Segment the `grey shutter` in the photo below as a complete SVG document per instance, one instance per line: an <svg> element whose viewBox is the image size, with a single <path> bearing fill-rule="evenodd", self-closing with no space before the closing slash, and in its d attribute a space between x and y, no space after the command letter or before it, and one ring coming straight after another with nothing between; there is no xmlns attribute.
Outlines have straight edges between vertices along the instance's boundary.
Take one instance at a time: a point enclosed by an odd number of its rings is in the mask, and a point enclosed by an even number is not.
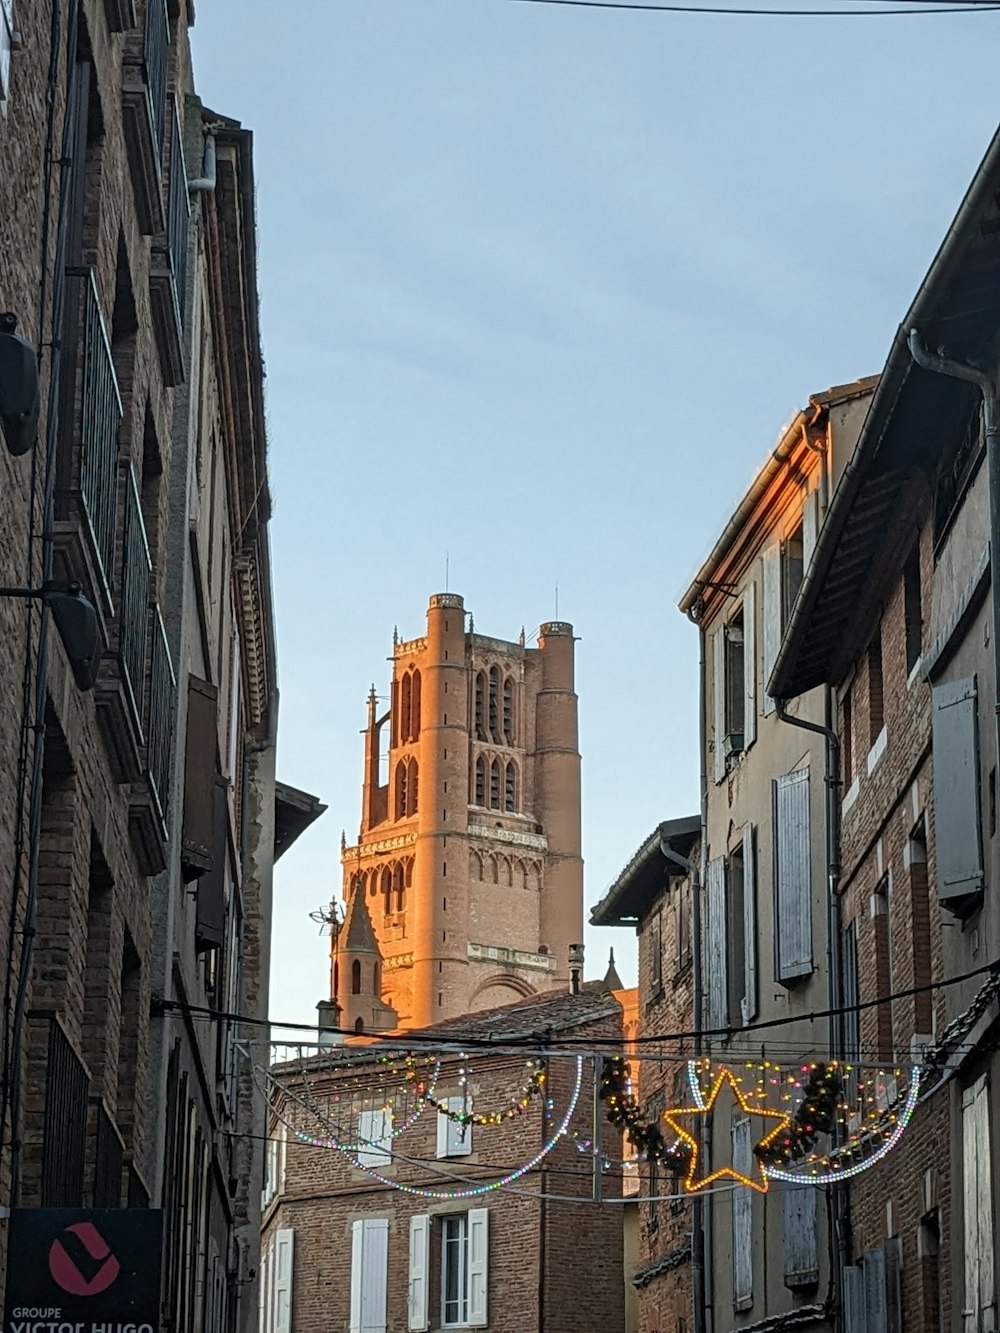
<svg viewBox="0 0 1000 1333"><path fill-rule="evenodd" d="M849 1265L843 1269L843 1300L844 1322L843 1333L868 1333L863 1270L860 1265Z"/></svg>
<svg viewBox="0 0 1000 1333"><path fill-rule="evenodd" d="M195 948L199 951L221 948L224 939L226 910L226 869L228 858L228 837L229 825L228 782L217 774L213 779L212 800L211 804L213 814L212 867L198 879L196 897Z"/></svg>
<svg viewBox="0 0 1000 1333"><path fill-rule="evenodd" d="M212 867L213 845L213 781L217 768L218 694L215 685L190 675L188 685L184 798L181 854L182 876L186 883Z"/></svg>
<svg viewBox="0 0 1000 1333"><path fill-rule="evenodd" d="M808 568L816 542L818 526L818 491L812 491L805 498L803 510L803 576Z"/></svg>
<svg viewBox="0 0 1000 1333"><path fill-rule="evenodd" d="M987 1080L983 1075L970 1087L964 1090L962 1098L963 1176L963 1233L965 1246L963 1320L963 1333L983 1333L994 1328L996 1302L995 1277L994 1230L992 1203L991 1161Z"/></svg>
<svg viewBox="0 0 1000 1333"><path fill-rule="evenodd" d="M977 714L977 693L975 676L933 688L933 752L936 848L939 895L942 900L966 896L983 889L979 793Z"/></svg>
<svg viewBox="0 0 1000 1333"><path fill-rule="evenodd" d="M817 1222L817 1190L815 1186L786 1184L782 1197L783 1222L784 1284L791 1289L815 1286L819 1278Z"/></svg>
<svg viewBox="0 0 1000 1333"><path fill-rule="evenodd" d="M726 655L725 642L725 630L724 626L716 630L712 637L713 677L713 723L714 777L716 783L721 783L726 775L726 758L724 750L725 724L726 717L725 702L726 695L725 686Z"/></svg>
<svg viewBox="0 0 1000 1333"><path fill-rule="evenodd" d="M757 933L755 831L753 824L746 824L743 833L743 901L744 971L745 983L741 1006L741 1017L744 1025L751 1023L757 1012Z"/></svg>
<svg viewBox="0 0 1000 1333"><path fill-rule="evenodd" d="M744 591L743 600L744 683L745 700L744 709L744 749L748 749L753 743L756 737L756 665L755 604L755 585L751 582Z"/></svg>
<svg viewBox="0 0 1000 1333"><path fill-rule="evenodd" d="M775 894L775 911L776 981L789 982L812 973L812 928L809 769L801 769L774 780Z"/></svg>
<svg viewBox="0 0 1000 1333"><path fill-rule="evenodd" d="M865 1298L867 1312L867 1333L888 1333L887 1322L885 1274L885 1256L882 1249L874 1249L865 1253L863 1261Z"/></svg>
<svg viewBox="0 0 1000 1333"><path fill-rule="evenodd" d="M775 711L775 704L767 692L767 685L779 652L782 632L781 615L781 559L780 546L776 544L765 550L762 559L762 643L763 647L762 672L763 712L767 716Z"/></svg>
<svg viewBox="0 0 1000 1333"><path fill-rule="evenodd" d="M707 905L705 973L708 979L708 1028L725 1029L728 1025L727 996L728 992L726 920L726 868L724 856L710 860L707 869Z"/></svg>
<svg viewBox="0 0 1000 1333"><path fill-rule="evenodd" d="M752 1214L753 1190L738 1185L732 1195L733 1291L733 1304L736 1311L748 1310L752 1305L753 1297ZM749 1178L753 1172L753 1161L749 1118L744 1117L733 1124L731 1132L732 1142L732 1163L735 1170Z"/></svg>
<svg viewBox="0 0 1000 1333"><path fill-rule="evenodd" d="M883 1249L885 1260L885 1289L887 1333L903 1333L901 1306L901 1269L902 1263L901 1242L897 1237L884 1240Z"/></svg>

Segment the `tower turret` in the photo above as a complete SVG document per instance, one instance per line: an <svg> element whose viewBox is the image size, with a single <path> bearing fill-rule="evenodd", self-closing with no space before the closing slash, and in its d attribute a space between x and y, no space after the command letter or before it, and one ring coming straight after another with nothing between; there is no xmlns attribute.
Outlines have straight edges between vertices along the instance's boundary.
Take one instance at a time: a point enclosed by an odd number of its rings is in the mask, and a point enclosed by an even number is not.
<svg viewBox="0 0 1000 1333"><path fill-rule="evenodd" d="M333 959L333 1003L339 1007L339 1019L341 1027L359 1033L392 1031L398 1024L395 1010L383 1003L381 996L383 956L376 937L365 896L363 881L356 882L349 902L345 919L336 938Z"/></svg>

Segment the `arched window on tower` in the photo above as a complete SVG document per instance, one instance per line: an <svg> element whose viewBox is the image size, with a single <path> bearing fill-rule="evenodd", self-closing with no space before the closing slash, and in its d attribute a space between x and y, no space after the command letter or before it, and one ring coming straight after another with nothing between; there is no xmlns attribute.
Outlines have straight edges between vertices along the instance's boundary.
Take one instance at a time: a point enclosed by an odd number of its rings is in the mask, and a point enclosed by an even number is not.
<svg viewBox="0 0 1000 1333"><path fill-rule="evenodd" d="M361 993L361 965L360 960L355 959L352 965L352 995L358 995Z"/></svg>
<svg viewBox="0 0 1000 1333"><path fill-rule="evenodd" d="M373 965L373 990L375 995L379 997L380 991L380 965L377 960Z"/></svg>
<svg viewBox="0 0 1000 1333"><path fill-rule="evenodd" d="M500 673L498 667L494 665L489 672L488 723L489 739L497 743L501 741L501 736L499 723L500 695Z"/></svg>
<svg viewBox="0 0 1000 1333"><path fill-rule="evenodd" d="M392 878L392 872L388 866L382 868L380 880L381 890L383 900L383 910L387 915L391 910Z"/></svg>
<svg viewBox="0 0 1000 1333"><path fill-rule="evenodd" d="M504 809L507 812L514 812L517 807L517 769L515 764L512 760L505 767Z"/></svg>
<svg viewBox="0 0 1000 1333"><path fill-rule="evenodd" d="M336 999L339 995L339 964L335 961L333 965L333 997Z"/></svg>
<svg viewBox="0 0 1000 1333"><path fill-rule="evenodd" d="M421 679L419 670L414 669L412 673L411 696L411 715L410 740L415 741L419 738L421 723Z"/></svg>
<svg viewBox="0 0 1000 1333"><path fill-rule="evenodd" d="M415 758L410 758L408 765L406 792L406 814L411 815L417 813L418 803L418 766Z"/></svg>
<svg viewBox="0 0 1000 1333"><path fill-rule="evenodd" d="M483 741L487 740L485 721L486 677L484 671L478 671L475 678L474 695L474 718L475 736L477 740Z"/></svg>
<svg viewBox="0 0 1000 1333"><path fill-rule="evenodd" d="M494 759L491 765L490 774L490 808L498 810L501 808L501 767L499 759Z"/></svg>
<svg viewBox="0 0 1000 1333"><path fill-rule="evenodd" d="M514 688L513 679L505 676L503 684L503 736L505 743L509 746L513 746L514 740L513 698Z"/></svg>
<svg viewBox="0 0 1000 1333"><path fill-rule="evenodd" d="M411 723L411 707L412 703L411 694L412 682L410 673L406 672L402 679L400 687L400 704L399 737L400 743L405 743L409 740Z"/></svg>
<svg viewBox="0 0 1000 1333"><path fill-rule="evenodd" d="M397 764L396 773L395 816L397 820L406 817L408 812L407 805L408 794L407 773L407 763L404 759Z"/></svg>
<svg viewBox="0 0 1000 1333"><path fill-rule="evenodd" d="M399 914L404 910L404 875L402 863L398 863L393 867L392 878L392 909Z"/></svg>
<svg viewBox="0 0 1000 1333"><path fill-rule="evenodd" d="M486 758L480 755L476 760L475 773L474 805L485 808L486 802Z"/></svg>
<svg viewBox="0 0 1000 1333"><path fill-rule="evenodd" d="M354 1030L356 1034L360 1034L364 1032L364 1022L363 1018L359 1016L356 1020Z"/></svg>

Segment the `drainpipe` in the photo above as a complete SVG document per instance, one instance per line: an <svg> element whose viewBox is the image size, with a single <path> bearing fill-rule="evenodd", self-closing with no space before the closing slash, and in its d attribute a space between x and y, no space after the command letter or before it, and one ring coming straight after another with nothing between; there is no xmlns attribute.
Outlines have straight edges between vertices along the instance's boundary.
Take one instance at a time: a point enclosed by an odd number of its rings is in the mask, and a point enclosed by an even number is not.
<svg viewBox="0 0 1000 1333"><path fill-rule="evenodd" d="M708 791L707 756L707 730L705 709L706 651L706 635L693 607L685 613L697 627L699 635L699 726L700 790L700 867L661 844L661 852L671 860L687 869L691 878L692 896L692 978L693 1000L693 1043L695 1056L702 1053L703 1005L701 887L704 883L707 864L707 813ZM711 1285L711 1227L710 1202L697 1193L692 1202L692 1237L691 1244L693 1287L694 1333L710 1333ZM711 1124L705 1126L705 1149L711 1159ZM706 1245L706 1231L710 1240Z"/></svg>
<svg viewBox="0 0 1000 1333"><path fill-rule="evenodd" d="M839 895L840 869L840 740L833 726L833 691L827 684L824 699L825 723L821 725L789 714L784 700L776 700L776 714L786 724L824 736L825 752L827 889L827 964L828 970L829 1044L831 1056L838 1060L843 1058L842 982L840 900ZM831 1291L840 1294L834 1327L843 1329L843 1274L849 1259L849 1201L844 1181L831 1186L832 1220L830 1243L831 1269Z"/></svg>
<svg viewBox="0 0 1000 1333"><path fill-rule="evenodd" d="M214 126L206 127L202 171L202 177L187 180L188 193L207 192L215 191L217 170L216 161L216 140Z"/></svg>
<svg viewBox="0 0 1000 1333"><path fill-rule="evenodd" d="M927 350L918 331L911 328L908 337L909 348L915 362L924 369L974 384L981 392L988 465L989 489L992 635L994 675L995 741L997 748L996 753L1000 755L1000 566L997 555L1000 550L1000 457L997 389L987 373L968 364L949 360Z"/></svg>

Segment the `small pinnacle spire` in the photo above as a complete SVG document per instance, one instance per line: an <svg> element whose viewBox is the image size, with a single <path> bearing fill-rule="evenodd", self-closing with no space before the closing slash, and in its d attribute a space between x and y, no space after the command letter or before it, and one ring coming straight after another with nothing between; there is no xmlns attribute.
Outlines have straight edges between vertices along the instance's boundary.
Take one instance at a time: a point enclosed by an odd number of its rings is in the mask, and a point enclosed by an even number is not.
<svg viewBox="0 0 1000 1333"><path fill-rule="evenodd" d="M372 682L367 700L368 716L368 726L370 730L373 727L375 722L377 709L377 698L375 684Z"/></svg>
<svg viewBox="0 0 1000 1333"><path fill-rule="evenodd" d="M393 632L393 645L394 649L398 647L399 640L398 625L394 625Z"/></svg>
<svg viewBox="0 0 1000 1333"><path fill-rule="evenodd" d="M346 830L342 828L341 835L341 852L343 853L346 849Z"/></svg>
<svg viewBox="0 0 1000 1333"><path fill-rule="evenodd" d="M609 951L609 959L608 968L604 980L604 986L610 990L619 990L623 989L623 984L618 973L615 964L614 951L613 946Z"/></svg>
<svg viewBox="0 0 1000 1333"><path fill-rule="evenodd" d="M521 626L518 643L521 648L524 648L526 643L526 634L524 625Z"/></svg>
<svg viewBox="0 0 1000 1333"><path fill-rule="evenodd" d="M469 614L469 630L470 634L474 632L475 625L474 620L474 616L471 611Z"/></svg>

